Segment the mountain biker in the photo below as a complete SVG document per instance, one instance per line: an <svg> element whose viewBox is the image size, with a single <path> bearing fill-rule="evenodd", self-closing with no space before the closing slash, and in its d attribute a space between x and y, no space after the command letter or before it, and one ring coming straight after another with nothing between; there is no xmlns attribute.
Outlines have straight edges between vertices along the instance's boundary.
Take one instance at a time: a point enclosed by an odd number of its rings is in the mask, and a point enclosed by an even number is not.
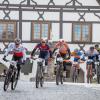
<svg viewBox="0 0 100 100"><path fill-rule="evenodd" d="M8 46L7 50L6 51L3 58L4 61L8 61L6 59L6 55L7 57L9 53L12 52L13 54L12 60L17 61L18 61L17 66L18 71L17 76L17 80L20 72L21 66L20 65L25 63L26 57L26 51L24 47L23 47L21 43L21 39L17 38L14 40L14 43L10 43Z"/></svg>
<svg viewBox="0 0 100 100"><path fill-rule="evenodd" d="M74 58L74 62L78 62L77 63L78 74L79 74L80 68L80 61L78 60L83 60L84 62L85 59L81 51L77 48L76 47L72 53L71 51L71 56L75 57Z"/></svg>
<svg viewBox="0 0 100 100"><path fill-rule="evenodd" d="M93 62L91 62L92 64L92 68L95 73L96 73L95 64L94 65L94 60L96 60L98 57L98 53L99 55L98 51L93 47L95 46L91 46L88 51L85 52L85 54L88 58L89 59L93 60ZM89 63L88 61L87 63ZM95 58L96 58L96 59L95 59Z"/></svg>
<svg viewBox="0 0 100 100"><path fill-rule="evenodd" d="M100 49L98 43L97 45L96 43L95 48L99 53L100 55Z"/></svg>
<svg viewBox="0 0 100 100"><path fill-rule="evenodd" d="M34 49L32 51L31 56L33 59L33 55L34 55L36 50L39 49L40 53L39 54L39 58L45 59L45 68L44 73L47 73L48 62L49 58L52 58L52 53L48 44L47 43L47 39L43 38L42 38L40 43L36 45Z"/></svg>
<svg viewBox="0 0 100 100"><path fill-rule="evenodd" d="M70 59L70 50L68 44L63 40L65 39L59 39L59 40L55 45L53 52L54 55L54 53L58 48L59 50L59 51L56 57L56 59L59 55L60 56L64 59L63 63L64 73L63 74L65 74L67 69L66 66L67 68L67 63L72 63L70 62L69 62L64 61ZM56 66L55 69L56 71ZM56 62L55 63L56 65ZM64 75L64 76L65 76L66 75Z"/></svg>

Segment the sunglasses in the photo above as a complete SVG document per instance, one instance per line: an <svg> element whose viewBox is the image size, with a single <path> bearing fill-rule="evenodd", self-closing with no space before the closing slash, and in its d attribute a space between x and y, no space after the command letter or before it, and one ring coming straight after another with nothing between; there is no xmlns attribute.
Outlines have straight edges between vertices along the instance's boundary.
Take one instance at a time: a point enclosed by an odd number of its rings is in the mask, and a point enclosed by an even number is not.
<svg viewBox="0 0 100 100"><path fill-rule="evenodd" d="M47 43L43 41L42 43Z"/></svg>
<svg viewBox="0 0 100 100"><path fill-rule="evenodd" d="M14 45L18 45L20 44L16 44Z"/></svg>

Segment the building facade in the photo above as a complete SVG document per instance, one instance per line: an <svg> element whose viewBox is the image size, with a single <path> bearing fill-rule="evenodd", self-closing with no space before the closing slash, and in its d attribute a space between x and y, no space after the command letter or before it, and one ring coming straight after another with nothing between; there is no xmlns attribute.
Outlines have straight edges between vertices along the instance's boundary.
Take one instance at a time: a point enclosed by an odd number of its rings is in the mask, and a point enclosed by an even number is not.
<svg viewBox="0 0 100 100"><path fill-rule="evenodd" d="M36 43L40 41L42 39L41 38L45 37L55 42L62 38L68 43L72 51L75 48L84 49L88 49L90 45L99 44L100 42L100 35L99 31L100 25L100 8L98 0L0 0L0 45L1 51L5 51L4 50L10 42L14 42L12 41L17 37L21 38L24 46L30 51L32 50Z"/></svg>

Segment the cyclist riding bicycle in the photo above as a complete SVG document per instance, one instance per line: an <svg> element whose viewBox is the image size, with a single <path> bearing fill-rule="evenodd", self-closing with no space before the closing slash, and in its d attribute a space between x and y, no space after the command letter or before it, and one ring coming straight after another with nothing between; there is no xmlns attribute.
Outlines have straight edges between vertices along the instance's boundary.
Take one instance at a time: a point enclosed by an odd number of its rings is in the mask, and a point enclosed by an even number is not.
<svg viewBox="0 0 100 100"><path fill-rule="evenodd" d="M54 55L54 53L58 48L59 50L57 57L60 56L65 60L68 59L66 60L70 59L70 50L68 44L62 39L60 39L56 44L54 48L53 53ZM65 70L66 72L66 68L67 66L65 61L63 61L64 72ZM70 63L72 62L68 62L66 63Z"/></svg>
<svg viewBox="0 0 100 100"><path fill-rule="evenodd" d="M93 70L94 71L96 75L95 63L94 65L94 60L97 60L99 54L97 50L92 46L91 46L88 51L85 52L85 54L88 58L89 59L93 61L92 63L91 61ZM87 63L89 63L88 61Z"/></svg>
<svg viewBox="0 0 100 100"><path fill-rule="evenodd" d="M95 48L98 52L100 55L100 49L98 43L97 45L96 43Z"/></svg>
<svg viewBox="0 0 100 100"><path fill-rule="evenodd" d="M74 62L77 62L77 66L78 72L79 75L80 67L80 61L79 60L85 61L85 59L81 51L77 48L76 49L75 48L73 52L71 52L71 56L75 57L74 58Z"/></svg>
<svg viewBox="0 0 100 100"><path fill-rule="evenodd" d="M11 43L9 44L7 49L4 55L3 60L6 61L8 61L6 59L6 55L7 57L10 52L14 54L13 55L12 60L17 61L18 61L17 66L18 73L17 74L17 80L20 72L21 66L20 65L25 63L26 59L26 52L25 47L23 47L21 43L21 39L17 38L14 40L14 43Z"/></svg>
<svg viewBox="0 0 100 100"><path fill-rule="evenodd" d="M52 53L49 46L46 42L47 41L44 37L43 40L42 38L40 43L36 45L31 54L32 59L33 58L33 54L34 56L36 50L39 49L40 53L39 54L39 58L41 58L45 60L45 67L44 65L45 69L44 67L44 73L47 73L48 62L49 58L52 58Z"/></svg>

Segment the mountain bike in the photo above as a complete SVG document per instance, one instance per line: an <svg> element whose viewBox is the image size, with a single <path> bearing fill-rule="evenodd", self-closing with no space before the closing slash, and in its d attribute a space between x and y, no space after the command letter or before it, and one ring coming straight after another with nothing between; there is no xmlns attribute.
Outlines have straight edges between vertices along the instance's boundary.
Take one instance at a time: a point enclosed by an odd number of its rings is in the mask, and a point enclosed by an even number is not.
<svg viewBox="0 0 100 100"><path fill-rule="evenodd" d="M100 61L98 60L99 61L95 61L95 62L94 65L95 63L96 75L98 84L100 84Z"/></svg>
<svg viewBox="0 0 100 100"><path fill-rule="evenodd" d="M15 90L16 87L18 82L18 75L19 77L17 67L17 61L12 61L14 60L10 61L7 60L8 63L9 61L10 65L6 75L4 82L4 88L3 86L4 91L7 91L8 88L10 83L11 83L11 89L14 90Z"/></svg>
<svg viewBox="0 0 100 100"><path fill-rule="evenodd" d="M44 66L45 60L41 58L33 58L33 60L37 60L37 65L36 78L36 88L39 88L39 84L42 88L43 87L44 79L44 75L43 77L44 73Z"/></svg>
<svg viewBox="0 0 100 100"><path fill-rule="evenodd" d="M58 86L60 81L62 85L63 83L63 58L61 57L57 57L56 60L57 64L56 71L56 86L57 84Z"/></svg>

